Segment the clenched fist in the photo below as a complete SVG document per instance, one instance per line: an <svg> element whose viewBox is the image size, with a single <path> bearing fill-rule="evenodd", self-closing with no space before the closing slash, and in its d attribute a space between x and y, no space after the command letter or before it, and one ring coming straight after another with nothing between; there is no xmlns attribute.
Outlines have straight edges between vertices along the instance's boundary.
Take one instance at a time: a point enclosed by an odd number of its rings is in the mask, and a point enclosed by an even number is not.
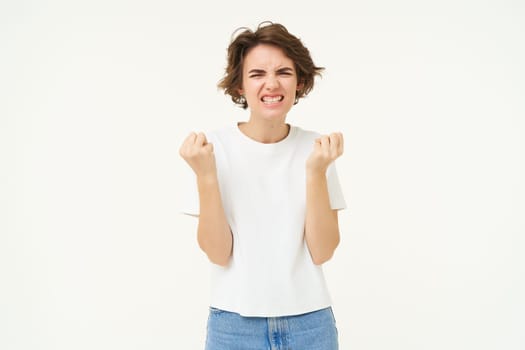
<svg viewBox="0 0 525 350"><path fill-rule="evenodd" d="M313 150L306 162L307 171L312 172L319 172L324 174L331 163L343 153L343 149L344 143L342 134L338 132L328 135L324 135L316 139L315 140Z"/></svg>
<svg viewBox="0 0 525 350"><path fill-rule="evenodd" d="M188 163L198 177L203 177L216 175L216 166L212 143L208 143L205 135L202 132L198 133L191 132L180 147L179 153L184 160Z"/></svg>

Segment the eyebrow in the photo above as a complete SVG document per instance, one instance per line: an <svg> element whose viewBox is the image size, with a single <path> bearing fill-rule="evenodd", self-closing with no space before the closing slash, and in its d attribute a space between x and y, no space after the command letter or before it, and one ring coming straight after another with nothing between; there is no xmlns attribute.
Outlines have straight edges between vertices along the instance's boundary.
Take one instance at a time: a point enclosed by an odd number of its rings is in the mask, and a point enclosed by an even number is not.
<svg viewBox="0 0 525 350"><path fill-rule="evenodd" d="M293 69L290 67L285 67L278 69L277 72L293 72ZM251 69L248 73L248 74L259 73L265 73L265 70L261 69Z"/></svg>
<svg viewBox="0 0 525 350"><path fill-rule="evenodd" d="M249 71L248 74L257 73L265 73L265 71L261 69L253 69Z"/></svg>

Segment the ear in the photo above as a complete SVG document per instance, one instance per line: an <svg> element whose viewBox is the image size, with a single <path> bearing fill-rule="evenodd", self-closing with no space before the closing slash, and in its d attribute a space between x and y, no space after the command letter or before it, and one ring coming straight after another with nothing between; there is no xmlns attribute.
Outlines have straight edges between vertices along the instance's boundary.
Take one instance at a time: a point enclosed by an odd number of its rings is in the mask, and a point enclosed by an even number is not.
<svg viewBox="0 0 525 350"><path fill-rule="evenodd" d="M303 82L299 82L297 85L297 86L296 90L299 91L300 91L304 88L304 84Z"/></svg>
<svg viewBox="0 0 525 350"><path fill-rule="evenodd" d="M239 94L239 95L243 95L243 93L244 93L242 88L241 88L237 89L237 90Z"/></svg>

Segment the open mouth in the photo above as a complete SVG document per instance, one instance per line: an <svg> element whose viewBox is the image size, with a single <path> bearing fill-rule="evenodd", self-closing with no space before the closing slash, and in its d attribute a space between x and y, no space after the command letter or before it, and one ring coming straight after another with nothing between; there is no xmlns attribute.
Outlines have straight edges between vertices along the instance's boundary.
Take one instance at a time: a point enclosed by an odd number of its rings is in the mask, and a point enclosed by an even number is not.
<svg viewBox="0 0 525 350"><path fill-rule="evenodd" d="M280 95L278 96L263 96L261 99L262 102L266 104L274 104L280 102L284 99L284 96Z"/></svg>

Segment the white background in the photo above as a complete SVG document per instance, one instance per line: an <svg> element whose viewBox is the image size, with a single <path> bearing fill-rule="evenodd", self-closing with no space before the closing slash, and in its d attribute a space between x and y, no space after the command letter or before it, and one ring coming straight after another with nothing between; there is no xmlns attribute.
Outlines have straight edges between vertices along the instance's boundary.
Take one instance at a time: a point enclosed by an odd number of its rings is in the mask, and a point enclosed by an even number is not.
<svg viewBox="0 0 525 350"><path fill-rule="evenodd" d="M342 349L370 350L449 349L525 349L525 144L525 4L521 1L351 1L337 7L327 2L187 2L177 5L177 1L3 1L0 8L0 348L4 350L33 349L203 349L208 299L208 262L195 241L196 220L178 213L186 167L178 155L178 147L189 131L214 129L248 117L246 112L236 107L215 87L225 68L226 48L234 29L268 20L283 23L308 46L316 63L327 68L310 96L291 110L288 122L324 133L339 130L345 134L346 152L337 164L349 208L339 214L343 241L325 270L333 298Z"/></svg>

